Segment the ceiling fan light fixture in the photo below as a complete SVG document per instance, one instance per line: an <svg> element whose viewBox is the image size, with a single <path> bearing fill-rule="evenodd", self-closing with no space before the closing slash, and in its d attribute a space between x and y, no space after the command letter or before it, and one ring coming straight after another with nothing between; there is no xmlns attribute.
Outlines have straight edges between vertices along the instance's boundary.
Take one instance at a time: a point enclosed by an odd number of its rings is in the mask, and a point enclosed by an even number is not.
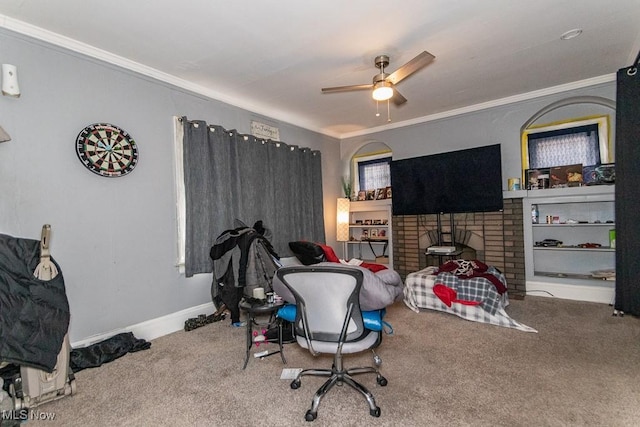
<svg viewBox="0 0 640 427"><path fill-rule="evenodd" d="M391 83L385 81L382 81L375 83L374 88L372 95L373 99L377 101L384 101L389 99L394 95L393 89Z"/></svg>

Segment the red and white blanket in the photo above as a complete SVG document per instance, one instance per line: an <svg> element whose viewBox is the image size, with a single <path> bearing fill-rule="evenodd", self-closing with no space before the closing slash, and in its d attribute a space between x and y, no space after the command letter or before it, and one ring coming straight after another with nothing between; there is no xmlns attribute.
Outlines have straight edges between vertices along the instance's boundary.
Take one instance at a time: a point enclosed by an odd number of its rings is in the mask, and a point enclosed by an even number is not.
<svg viewBox="0 0 640 427"><path fill-rule="evenodd" d="M506 313L505 309L509 303L507 291L499 292L502 287L506 290L506 281L501 273L496 269L476 261L468 261L456 260L457 262L444 264L439 267L428 267L423 270L409 274L405 280L404 295L404 302L413 311L418 312L422 309L431 309L450 313L467 320L512 328L528 332L538 332L534 329L514 320ZM496 279L491 281L489 277Z"/></svg>

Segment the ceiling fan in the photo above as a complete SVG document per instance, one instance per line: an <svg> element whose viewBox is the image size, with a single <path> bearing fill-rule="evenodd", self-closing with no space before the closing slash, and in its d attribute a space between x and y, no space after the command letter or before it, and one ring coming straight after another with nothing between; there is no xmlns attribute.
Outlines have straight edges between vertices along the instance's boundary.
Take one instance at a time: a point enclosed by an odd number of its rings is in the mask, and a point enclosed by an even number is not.
<svg viewBox="0 0 640 427"><path fill-rule="evenodd" d="M372 95L374 100L379 101L391 100L396 105L400 105L405 103L407 99L395 89L395 85L404 79L432 62L435 56L426 51L424 51L403 65L391 74L386 73L385 69L389 64L389 55L380 55L375 58L374 63L381 73L374 75L372 84L353 85L336 87L322 88L322 93L328 93L343 92L357 90L373 89Z"/></svg>

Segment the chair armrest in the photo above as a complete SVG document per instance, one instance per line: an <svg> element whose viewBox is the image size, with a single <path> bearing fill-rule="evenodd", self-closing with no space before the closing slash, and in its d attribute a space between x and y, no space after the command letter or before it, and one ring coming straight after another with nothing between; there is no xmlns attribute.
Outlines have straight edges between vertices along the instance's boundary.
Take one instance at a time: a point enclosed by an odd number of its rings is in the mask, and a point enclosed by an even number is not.
<svg viewBox="0 0 640 427"><path fill-rule="evenodd" d="M364 326L367 329L375 331L383 331L383 318L386 313L386 309L379 309L381 310L362 311ZM296 304L287 304L277 311L277 317L290 322L294 322L296 315Z"/></svg>

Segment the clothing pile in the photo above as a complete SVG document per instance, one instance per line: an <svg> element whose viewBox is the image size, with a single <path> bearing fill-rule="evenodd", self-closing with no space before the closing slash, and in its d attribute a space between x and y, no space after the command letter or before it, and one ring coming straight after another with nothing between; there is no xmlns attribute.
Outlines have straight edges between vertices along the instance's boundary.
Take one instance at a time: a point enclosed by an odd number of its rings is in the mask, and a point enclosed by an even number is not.
<svg viewBox="0 0 640 427"><path fill-rule="evenodd" d="M213 282L211 288L212 299L219 311L223 303L230 312L232 324L240 324L240 311L238 305L243 296L252 297L253 290L260 287L267 291L272 291L272 281L278 266L279 257L273 248L268 238L271 234L269 230L264 227L262 221L257 221L252 228L237 220L236 228L225 231L219 235L210 251L210 256L213 261Z"/></svg>

